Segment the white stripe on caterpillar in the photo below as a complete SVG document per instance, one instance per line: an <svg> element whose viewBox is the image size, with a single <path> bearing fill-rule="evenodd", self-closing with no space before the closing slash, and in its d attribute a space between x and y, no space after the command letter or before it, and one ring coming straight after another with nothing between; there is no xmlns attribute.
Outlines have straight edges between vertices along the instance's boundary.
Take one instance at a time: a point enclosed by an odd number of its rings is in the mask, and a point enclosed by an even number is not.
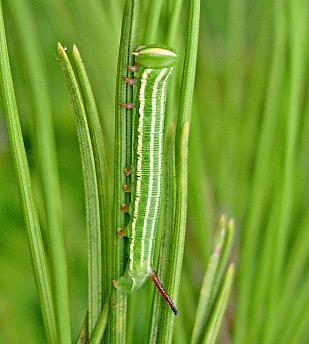
<svg viewBox="0 0 309 344"><path fill-rule="evenodd" d="M152 115L150 139L150 160L149 181L148 196L146 208L146 211L142 233L141 252L141 265L143 265L145 252L145 241L146 237L147 225L149 214L153 190L152 191L153 185L153 154L157 154L154 150L153 146L154 142L154 131L156 123L156 105L157 97L158 85L161 80L166 72L167 68L163 68L155 80L153 87L153 92L151 96L152 98ZM156 218L152 218L152 223L155 223ZM160 190L158 190L158 195L160 194Z"/></svg>
<svg viewBox="0 0 309 344"><path fill-rule="evenodd" d="M139 203L141 187L141 182L142 156L143 134L143 118L144 114L145 96L146 80L148 75L153 69L145 69L142 75L141 80L140 95L139 97L140 101L140 105L139 109L140 117L138 129L139 133L137 151L138 159L137 159L136 182L136 195L132 225L131 230L132 230L131 234L130 255L130 269L133 270L134 252L133 250L135 241L135 228L139 207Z"/></svg>

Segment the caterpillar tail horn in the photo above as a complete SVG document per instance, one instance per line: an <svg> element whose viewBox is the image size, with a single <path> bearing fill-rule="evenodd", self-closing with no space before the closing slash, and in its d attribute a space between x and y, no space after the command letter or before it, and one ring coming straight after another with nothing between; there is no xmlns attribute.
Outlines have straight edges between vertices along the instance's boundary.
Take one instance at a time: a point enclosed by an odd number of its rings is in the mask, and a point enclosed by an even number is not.
<svg viewBox="0 0 309 344"><path fill-rule="evenodd" d="M170 297L167 293L163 287L154 270L151 271L150 276L156 287L170 307L175 315L179 314L178 313L178 311L176 307Z"/></svg>

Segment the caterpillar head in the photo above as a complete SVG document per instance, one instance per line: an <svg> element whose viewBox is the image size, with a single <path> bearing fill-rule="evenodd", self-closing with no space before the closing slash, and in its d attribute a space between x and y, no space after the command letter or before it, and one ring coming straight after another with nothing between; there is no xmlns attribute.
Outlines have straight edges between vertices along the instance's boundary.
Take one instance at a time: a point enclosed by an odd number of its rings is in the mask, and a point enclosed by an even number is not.
<svg viewBox="0 0 309 344"><path fill-rule="evenodd" d="M147 46L141 46L137 48L133 54L135 57L135 62L140 65L146 68L157 69L166 68L171 67L175 65L177 61L177 57L176 53L172 50L158 45L149 45Z"/></svg>

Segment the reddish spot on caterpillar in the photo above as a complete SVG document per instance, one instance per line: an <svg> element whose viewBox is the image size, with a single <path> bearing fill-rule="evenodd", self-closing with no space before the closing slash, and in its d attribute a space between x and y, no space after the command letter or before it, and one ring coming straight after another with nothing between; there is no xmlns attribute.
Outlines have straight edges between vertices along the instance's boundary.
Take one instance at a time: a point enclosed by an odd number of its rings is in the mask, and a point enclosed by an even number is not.
<svg viewBox="0 0 309 344"><path fill-rule="evenodd" d="M134 72L136 72L137 71L137 67L135 66L131 66L127 65L126 67L129 71Z"/></svg>
<svg viewBox="0 0 309 344"><path fill-rule="evenodd" d="M178 311L176 307L173 303L170 297L167 293L163 287L154 270L152 270L150 274L150 276L155 285L161 294L172 310L175 315L179 314L178 313Z"/></svg>
<svg viewBox="0 0 309 344"><path fill-rule="evenodd" d="M129 85L133 85L137 82L133 79L131 79L125 76L124 77L124 81L128 83Z"/></svg>
<svg viewBox="0 0 309 344"><path fill-rule="evenodd" d="M127 213L129 209L129 206L126 204L122 204L121 207L121 211L125 213Z"/></svg>
<svg viewBox="0 0 309 344"><path fill-rule="evenodd" d="M125 168L124 171L124 173L126 176L130 176L131 174L131 169L129 168Z"/></svg>
<svg viewBox="0 0 309 344"><path fill-rule="evenodd" d="M126 192L131 192L131 185L123 185L123 191Z"/></svg>
<svg viewBox="0 0 309 344"><path fill-rule="evenodd" d="M120 103L121 106L127 108L128 109L132 109L134 107L134 103Z"/></svg>
<svg viewBox="0 0 309 344"><path fill-rule="evenodd" d="M125 235L126 229L124 228L119 228L117 229L117 233L119 237L119 238L123 238Z"/></svg>

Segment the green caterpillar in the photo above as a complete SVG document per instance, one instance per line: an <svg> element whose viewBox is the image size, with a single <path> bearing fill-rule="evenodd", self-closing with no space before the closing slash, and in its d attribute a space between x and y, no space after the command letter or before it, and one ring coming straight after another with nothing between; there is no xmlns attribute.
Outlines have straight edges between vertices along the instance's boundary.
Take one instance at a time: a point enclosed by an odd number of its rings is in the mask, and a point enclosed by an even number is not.
<svg viewBox="0 0 309 344"><path fill-rule="evenodd" d="M129 262L125 274L113 283L118 290L130 293L141 287L150 276L156 286L173 311L177 316L177 309L163 287L152 267L156 235L158 226L163 180L163 153L165 110L167 84L177 60L177 55L171 50L157 46L140 46L133 54L135 58L135 65L127 68L137 74L135 79L124 78L128 83L137 85L137 94L135 104L119 104L128 108L136 107L135 125L133 144L132 184L130 189L127 185L124 190L132 192L132 203L130 207L130 222L127 229L118 229L119 236L128 236L130 240Z"/></svg>

